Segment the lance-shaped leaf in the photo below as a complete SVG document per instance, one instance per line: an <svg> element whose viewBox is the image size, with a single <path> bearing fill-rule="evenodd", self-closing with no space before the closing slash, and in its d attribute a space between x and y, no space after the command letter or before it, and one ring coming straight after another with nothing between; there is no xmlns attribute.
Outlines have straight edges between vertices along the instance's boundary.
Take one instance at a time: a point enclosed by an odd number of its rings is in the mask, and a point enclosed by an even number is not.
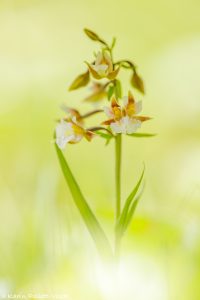
<svg viewBox="0 0 200 300"><path fill-rule="evenodd" d="M100 131L96 131L96 135L97 134L102 138L106 140L105 146L106 145L107 146L110 142L111 140L114 136L111 134L104 133Z"/></svg>
<svg viewBox="0 0 200 300"><path fill-rule="evenodd" d="M143 170L139 180L134 188L126 200L124 207L117 223L116 228L116 229L118 236L122 236L127 226L126 226L128 222L130 214L129 216L129 214L131 211L131 205L134 203L135 199L136 196L141 184L144 174L144 170Z"/></svg>
<svg viewBox="0 0 200 300"><path fill-rule="evenodd" d="M137 206L140 199L142 195L143 191L143 188L139 195L135 197L135 199L132 204L130 208L127 216L126 221L124 225L124 233L125 231L128 227L131 222L132 219Z"/></svg>
<svg viewBox="0 0 200 300"><path fill-rule="evenodd" d="M84 72L86 73L81 74L77 77L75 79L72 83L69 88L69 91L75 90L82 87L86 86L89 82L90 78L89 71Z"/></svg>
<svg viewBox="0 0 200 300"><path fill-rule="evenodd" d="M102 39L94 32L90 30L85 28L84 30L85 34L92 40L95 41L97 41L108 47L107 43Z"/></svg>
<svg viewBox="0 0 200 300"><path fill-rule="evenodd" d="M81 191L79 186L74 177L66 161L62 152L55 143L56 150L60 164L62 170L67 183L71 193L74 201L92 237L95 243L100 255L104 258L107 258L112 256L112 251L108 240L104 232L88 204Z"/></svg>
<svg viewBox="0 0 200 300"><path fill-rule="evenodd" d="M114 85L111 85L108 90L107 93L108 100L110 101L111 98L113 94L115 89Z"/></svg>
<svg viewBox="0 0 200 300"><path fill-rule="evenodd" d="M134 133L132 134L128 134L128 136L133 137L139 138L143 138L148 137L146 138L151 137L157 136L155 135L157 134L143 133Z"/></svg>
<svg viewBox="0 0 200 300"><path fill-rule="evenodd" d="M133 71L133 74L131 78L131 85L139 91L144 94L145 92L144 84L142 78L138 75L136 71Z"/></svg>
<svg viewBox="0 0 200 300"><path fill-rule="evenodd" d="M122 91L121 82L120 81L116 79L115 82L115 95L117 99L122 97Z"/></svg>

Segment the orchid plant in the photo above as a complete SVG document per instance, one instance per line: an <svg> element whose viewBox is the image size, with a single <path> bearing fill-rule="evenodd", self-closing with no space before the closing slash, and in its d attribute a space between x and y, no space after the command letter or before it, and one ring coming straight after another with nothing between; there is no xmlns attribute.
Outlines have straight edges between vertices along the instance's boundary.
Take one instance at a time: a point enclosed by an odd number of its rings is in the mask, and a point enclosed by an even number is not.
<svg viewBox="0 0 200 300"><path fill-rule="evenodd" d="M128 197L125 201L121 202L121 167L122 145L122 135L130 136L134 138L143 137L151 137L155 134L136 132L141 127L143 122L148 121L149 117L140 115L142 108L142 101L137 102L131 91L127 91L127 96L122 97L122 92L121 83L119 77L121 69L126 69L131 71L131 78L130 83L132 88L137 90L143 94L145 93L143 80L138 73L135 65L132 61L126 60L115 61L113 58L113 50L117 41L114 37L110 45L95 33L88 29L84 29L85 34L93 41L100 43L101 48L94 58L91 62L86 62L87 70L73 81L69 88L72 91L86 86L91 83L93 92L84 100L91 103L98 103L99 108L84 114L73 108L69 107L64 107L65 115L58 123L55 129L55 145L60 164L65 178L71 192L74 201L94 241L99 252L102 257L119 258L122 238L131 222L133 216L137 205L142 193L142 186L144 171L143 169L138 181ZM114 245L112 247L103 229L82 193L79 185L73 175L63 153L68 144L75 144L81 142L82 139L86 139L89 143L97 138L105 139L107 146L113 140L115 143L115 151L116 163L115 167L116 197L114 233ZM86 119L96 114L102 114L102 122L89 128L86 125ZM108 103L105 107L102 103L106 98Z"/></svg>

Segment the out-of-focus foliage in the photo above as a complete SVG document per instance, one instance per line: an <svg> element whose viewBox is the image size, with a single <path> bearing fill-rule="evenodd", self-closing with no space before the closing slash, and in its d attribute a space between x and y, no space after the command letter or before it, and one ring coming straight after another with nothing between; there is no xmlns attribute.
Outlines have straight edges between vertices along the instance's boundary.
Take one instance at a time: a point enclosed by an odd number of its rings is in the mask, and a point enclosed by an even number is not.
<svg viewBox="0 0 200 300"><path fill-rule="evenodd" d="M23 0L11 1L1 0L0 5L0 78L1 82L0 95L0 221L0 291L68 294L70 300L98 299L100 293L109 294L107 282L96 264L95 249L75 208L59 167L52 140L52 133L58 114L58 106L63 103L77 107L87 94L82 89L70 94L67 89L72 80L85 69L84 59L90 60L91 41L86 39L82 31L84 27L91 28L100 33L109 41L113 35L117 37L116 50L116 59L123 57L131 57L138 65L145 82L145 114L153 116L153 120L143 127L144 132L156 132L157 136L150 139L124 138L123 157L123 199L128 196L144 160L146 167L146 185L144 194L136 213L134 221L123 244L124 252L122 273L122 278L129 277L122 281L122 290L124 299L198 300L200 296L199 280L200 276L200 239L199 235L200 217L200 138L200 87L199 83L200 63L200 3L196 1L149 1L145 0L137 1L101 1L82 0L68 1ZM85 142L67 149L68 160L81 187L95 213L105 226L106 232L111 232L111 225L113 221L114 189L114 146L104 147L105 142L100 139L89 145ZM86 112L92 103L85 102ZM127 80L126 74L121 71L121 76ZM138 92L137 97L139 101L143 94ZM79 69L82 62L84 69Z"/></svg>

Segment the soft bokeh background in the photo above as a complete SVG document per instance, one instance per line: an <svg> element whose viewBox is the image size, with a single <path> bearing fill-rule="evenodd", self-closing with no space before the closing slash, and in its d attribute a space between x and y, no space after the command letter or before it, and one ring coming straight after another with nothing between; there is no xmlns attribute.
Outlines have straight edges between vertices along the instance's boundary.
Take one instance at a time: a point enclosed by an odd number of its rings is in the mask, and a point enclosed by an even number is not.
<svg viewBox="0 0 200 300"><path fill-rule="evenodd" d="M147 94L144 100L144 112L155 118L144 126L144 131L159 133L156 138L139 140L124 137L123 154L123 197L127 195L136 181L144 160L146 165L146 189L126 238L123 244L122 299L153 300L200 300L200 292L200 144L200 4L198 0L141 1L127 0L112 1L77 0L71 1L65 0L0 0L0 7L0 195L0 293L32 293L67 294L69 300L111 299L109 279L100 271L96 261L96 250L74 205L60 170L52 141L52 134L56 118L62 115L58 107L64 102L77 108L88 91L82 90L69 94L67 87L74 77L86 69L82 61L91 59L93 51L99 47L82 34L83 27L89 27L110 41L113 35L118 37L115 54L115 58L132 58L139 67L139 71L145 79ZM100 139L91 144L84 142L68 148L66 155L72 169L91 205L112 240L112 233L114 198L114 146L105 147ZM127 78L122 71L123 80ZM30 299L39 299L34 295Z"/></svg>

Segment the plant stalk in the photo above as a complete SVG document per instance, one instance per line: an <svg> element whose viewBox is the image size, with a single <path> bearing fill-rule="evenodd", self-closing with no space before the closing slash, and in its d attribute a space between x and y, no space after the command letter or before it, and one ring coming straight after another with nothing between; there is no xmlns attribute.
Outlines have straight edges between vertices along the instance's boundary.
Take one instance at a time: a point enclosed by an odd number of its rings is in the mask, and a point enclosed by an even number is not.
<svg viewBox="0 0 200 300"><path fill-rule="evenodd" d="M120 216L121 210L121 163L122 145L122 135L120 134L118 134L115 139L115 156L116 160L115 171L115 176L116 194L116 225ZM117 262L119 260L120 250L120 239L117 231L115 231L115 254Z"/></svg>
<svg viewBox="0 0 200 300"><path fill-rule="evenodd" d="M122 137L121 139L121 134L118 134L115 139L115 149L116 161L115 172L116 196L116 223L120 215L121 211L121 152L122 150L121 143Z"/></svg>

